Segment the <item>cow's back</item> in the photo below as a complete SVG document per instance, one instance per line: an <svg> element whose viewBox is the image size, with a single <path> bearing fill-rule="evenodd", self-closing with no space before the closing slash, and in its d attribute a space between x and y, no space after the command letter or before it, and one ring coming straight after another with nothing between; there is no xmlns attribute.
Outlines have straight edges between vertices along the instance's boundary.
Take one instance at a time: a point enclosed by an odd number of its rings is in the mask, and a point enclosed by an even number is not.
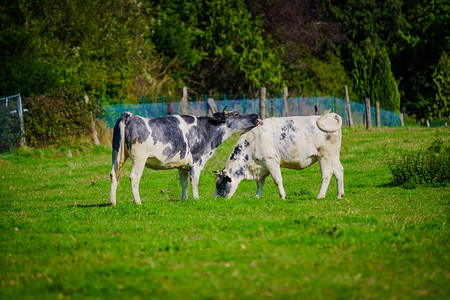
<svg viewBox="0 0 450 300"><path fill-rule="evenodd" d="M251 154L255 161L264 161L268 159L275 159L283 167L297 169L302 169L307 167L317 161L318 157L332 153L339 152L341 139L341 131L340 129L330 133L319 129L316 123L320 116L310 116L306 117L292 117L272 118L264 120L264 124L253 129L239 138L241 144L249 143L248 153Z"/></svg>

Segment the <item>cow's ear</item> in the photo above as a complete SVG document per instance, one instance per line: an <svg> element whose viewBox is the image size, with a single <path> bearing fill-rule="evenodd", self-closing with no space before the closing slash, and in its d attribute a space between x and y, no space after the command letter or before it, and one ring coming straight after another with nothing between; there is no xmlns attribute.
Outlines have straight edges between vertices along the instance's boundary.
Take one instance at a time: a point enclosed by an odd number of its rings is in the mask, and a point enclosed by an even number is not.
<svg viewBox="0 0 450 300"><path fill-rule="evenodd" d="M222 112L217 112L213 114L213 117L217 120L223 122L225 122L225 114Z"/></svg>
<svg viewBox="0 0 450 300"><path fill-rule="evenodd" d="M223 174L223 170L217 170L215 171L211 171L217 176L222 176Z"/></svg>

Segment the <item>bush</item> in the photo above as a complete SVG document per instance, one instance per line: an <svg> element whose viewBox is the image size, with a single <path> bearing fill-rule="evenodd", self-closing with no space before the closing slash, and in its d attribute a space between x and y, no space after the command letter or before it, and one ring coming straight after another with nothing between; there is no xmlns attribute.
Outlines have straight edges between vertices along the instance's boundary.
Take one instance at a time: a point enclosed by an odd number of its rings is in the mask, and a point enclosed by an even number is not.
<svg viewBox="0 0 450 300"><path fill-rule="evenodd" d="M403 188L414 189L419 185L440 186L447 186L450 182L450 147L444 145L442 138L437 138L427 149L416 154L407 154L397 159L394 159L389 166L389 168L393 176L393 184L405 187Z"/></svg>
<svg viewBox="0 0 450 300"><path fill-rule="evenodd" d="M60 89L50 95L43 96L24 99L24 105L29 111L24 115L25 135L28 146L35 147L63 144L72 138L90 134L92 129L91 124L92 121L91 116L92 107L85 103L83 93L75 88L69 89Z"/></svg>

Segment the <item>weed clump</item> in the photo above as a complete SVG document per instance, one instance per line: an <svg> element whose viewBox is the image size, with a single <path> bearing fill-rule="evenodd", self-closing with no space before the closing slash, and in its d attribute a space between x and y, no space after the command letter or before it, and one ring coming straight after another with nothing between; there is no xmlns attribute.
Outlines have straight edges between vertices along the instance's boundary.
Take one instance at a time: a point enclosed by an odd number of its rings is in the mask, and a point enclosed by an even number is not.
<svg viewBox="0 0 450 300"><path fill-rule="evenodd" d="M445 145L442 138L436 138L428 148L423 150L416 154L406 154L397 159L393 159L389 165L389 168L393 176L393 184L401 186L408 189L413 189L420 185L433 186L446 186L450 184L450 147Z"/></svg>

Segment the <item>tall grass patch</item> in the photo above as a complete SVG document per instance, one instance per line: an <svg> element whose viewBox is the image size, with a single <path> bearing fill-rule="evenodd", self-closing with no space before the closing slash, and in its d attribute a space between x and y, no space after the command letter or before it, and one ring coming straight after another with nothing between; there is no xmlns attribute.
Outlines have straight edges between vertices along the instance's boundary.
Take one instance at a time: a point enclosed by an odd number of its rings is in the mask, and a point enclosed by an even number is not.
<svg viewBox="0 0 450 300"><path fill-rule="evenodd" d="M419 185L442 186L446 186L450 184L450 146L444 144L443 138L436 138L427 149L411 154L404 154L400 157L393 160L391 164L389 164L389 168L393 176L393 182L395 185L399 185L405 188L415 188Z"/></svg>

